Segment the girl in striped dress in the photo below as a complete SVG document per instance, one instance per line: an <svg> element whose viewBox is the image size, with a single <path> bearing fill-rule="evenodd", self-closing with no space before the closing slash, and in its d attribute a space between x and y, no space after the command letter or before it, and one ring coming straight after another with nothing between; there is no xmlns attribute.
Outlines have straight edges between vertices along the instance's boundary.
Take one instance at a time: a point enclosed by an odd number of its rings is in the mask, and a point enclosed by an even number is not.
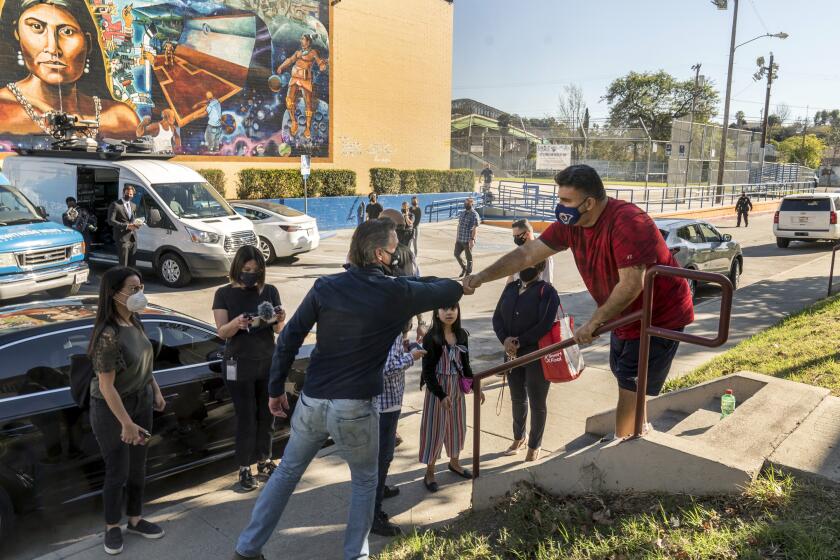
<svg viewBox="0 0 840 560"><path fill-rule="evenodd" d="M459 377L472 378L468 350L468 332L461 327L459 304L439 309L433 314L433 325L423 340L423 347L426 352L422 364L421 388L425 383L426 389L421 424L419 460L428 466L424 478L424 484L430 492L437 492L438 486L435 477L435 465L445 445L449 460L448 469L460 477L471 479L473 473L460 465L459 456L463 449L466 429L466 407L465 396L459 381ZM485 399L482 393L481 402Z"/></svg>

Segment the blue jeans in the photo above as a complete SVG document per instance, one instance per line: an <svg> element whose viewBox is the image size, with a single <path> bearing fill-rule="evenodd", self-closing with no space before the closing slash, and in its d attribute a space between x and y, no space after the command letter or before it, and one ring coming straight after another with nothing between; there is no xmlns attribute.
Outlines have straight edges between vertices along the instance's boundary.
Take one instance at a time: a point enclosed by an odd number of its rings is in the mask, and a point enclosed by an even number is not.
<svg viewBox="0 0 840 560"><path fill-rule="evenodd" d="M378 473L377 462L379 439L379 415L372 400L342 400L312 399L302 394L292 416L290 437L279 466L270 478L255 504L249 525L241 532L235 550L244 557L258 557L262 548L271 536L296 486L309 464L330 436L334 440L337 452L350 466L352 493L344 546L345 560L369 558L368 536L372 523Z"/></svg>
<svg viewBox="0 0 840 560"><path fill-rule="evenodd" d="M376 491L375 514L379 515L384 496L384 492L387 476L394 454L396 440L397 426L402 411L388 412L380 413L379 426L379 445L378 468L378 482Z"/></svg>

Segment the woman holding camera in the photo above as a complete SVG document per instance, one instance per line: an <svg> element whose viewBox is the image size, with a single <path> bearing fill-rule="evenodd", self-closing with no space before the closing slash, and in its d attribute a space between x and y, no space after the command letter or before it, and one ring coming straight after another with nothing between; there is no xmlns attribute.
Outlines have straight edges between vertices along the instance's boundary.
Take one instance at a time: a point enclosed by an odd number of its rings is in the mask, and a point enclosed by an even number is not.
<svg viewBox="0 0 840 560"><path fill-rule="evenodd" d="M97 314L88 352L95 375L91 381L90 422L105 463L105 479L103 489L106 529L103 545L107 554L116 555L123 551L123 536L120 526L124 488L126 496L127 532L152 539L163 538L164 530L141 518L146 462L146 444L151 435L153 410L162 411L166 403L153 374L154 351L137 315L147 304L140 275L136 270L126 267L114 267L104 273L101 280Z"/></svg>
<svg viewBox="0 0 840 560"><path fill-rule="evenodd" d="M275 344L274 334L281 330L285 322L285 312L282 308L279 293L276 287L265 283L266 264L262 254L256 246L243 246L236 253L229 274L230 284L219 288L214 296L213 311L218 335L226 341L223 368L223 374L234 405L236 420L236 456L239 466L239 484L244 491L254 490L258 485L250 468L256 456L258 475L270 476L277 466L271 461L272 418L268 406L268 376Z"/></svg>

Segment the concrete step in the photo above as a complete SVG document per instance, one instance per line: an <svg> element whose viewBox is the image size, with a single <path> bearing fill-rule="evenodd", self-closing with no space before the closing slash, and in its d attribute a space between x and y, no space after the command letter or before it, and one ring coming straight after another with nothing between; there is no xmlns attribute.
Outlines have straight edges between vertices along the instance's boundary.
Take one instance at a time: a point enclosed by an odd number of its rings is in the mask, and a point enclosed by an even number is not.
<svg viewBox="0 0 840 560"><path fill-rule="evenodd" d="M779 464L802 470L816 471L840 480L840 399L829 398L829 390L750 372L740 372L649 400L648 416L655 429L639 439L597 441L588 445L597 436L611 432L614 410L591 417L586 422L586 433L564 450L536 463L514 464L479 477L473 484L473 508L478 509L489 507L521 480L535 483L556 494L583 494L595 492L654 491L699 495L739 492L756 477L772 455ZM720 395L731 388L740 402L733 414L720 419Z"/></svg>
<svg viewBox="0 0 840 560"><path fill-rule="evenodd" d="M835 483L840 483L840 397L827 397L775 451L768 459L769 464L804 475L811 475L826 479Z"/></svg>

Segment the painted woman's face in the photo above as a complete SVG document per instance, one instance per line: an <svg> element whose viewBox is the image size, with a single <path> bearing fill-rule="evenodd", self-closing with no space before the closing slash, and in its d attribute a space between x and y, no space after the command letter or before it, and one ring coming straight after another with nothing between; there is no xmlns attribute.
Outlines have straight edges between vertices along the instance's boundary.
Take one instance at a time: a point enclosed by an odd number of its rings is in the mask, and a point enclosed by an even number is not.
<svg viewBox="0 0 840 560"><path fill-rule="evenodd" d="M27 69L37 78L50 85L71 84L77 81L83 74L88 51L88 38L83 32L77 19L63 8L50 4L40 3L23 12L18 22L17 28L22 56Z"/></svg>

